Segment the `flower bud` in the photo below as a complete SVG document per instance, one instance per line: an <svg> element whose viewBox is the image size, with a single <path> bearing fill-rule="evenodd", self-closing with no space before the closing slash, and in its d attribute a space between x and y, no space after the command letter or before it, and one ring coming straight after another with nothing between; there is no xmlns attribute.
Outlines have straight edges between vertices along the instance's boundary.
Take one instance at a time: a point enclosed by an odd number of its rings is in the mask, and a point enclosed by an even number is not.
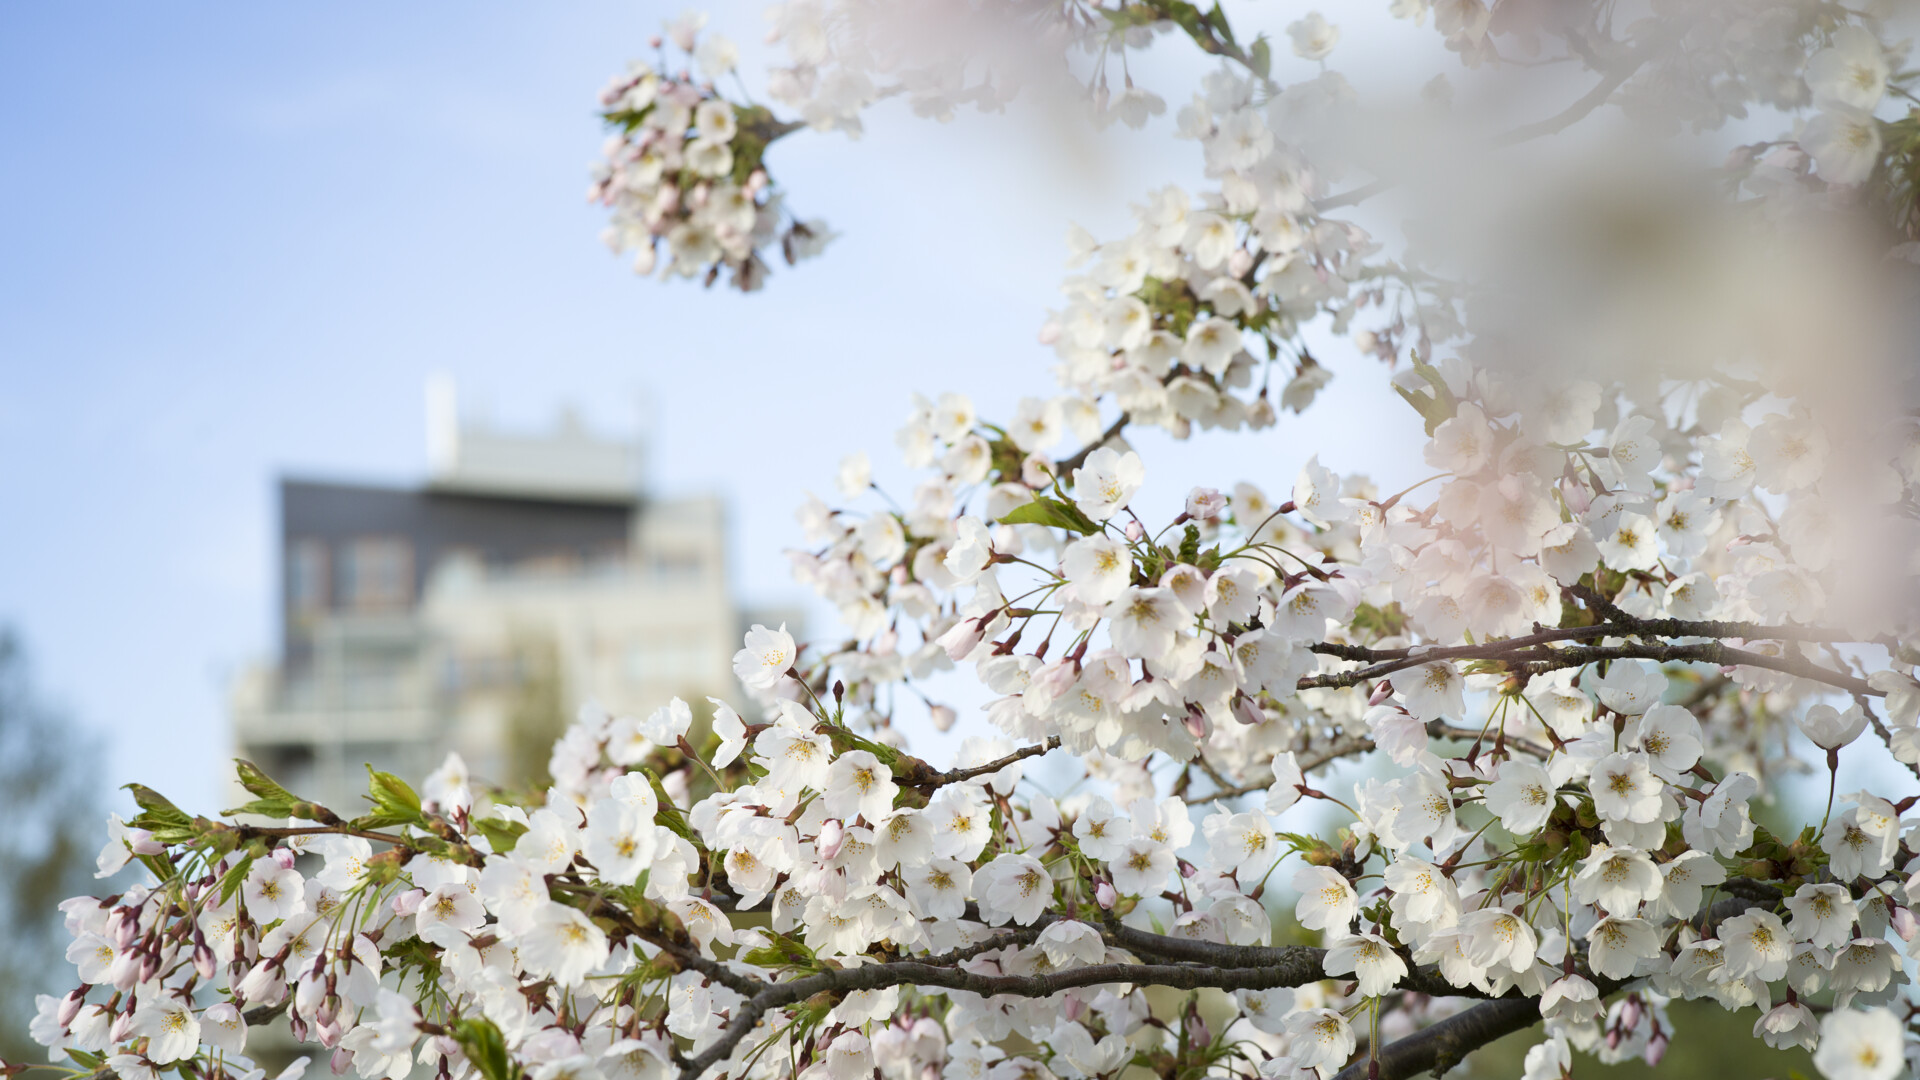
<svg viewBox="0 0 1920 1080"><path fill-rule="evenodd" d="M1646 1064L1650 1067L1657 1067L1668 1048L1669 1040L1664 1031L1655 1034L1649 1041L1643 1053Z"/></svg>
<svg viewBox="0 0 1920 1080"><path fill-rule="evenodd" d="M122 1043L130 1037L133 1020L133 1012L130 1006L128 1010L116 1016L109 1029L109 1038L112 1043Z"/></svg>
<svg viewBox="0 0 1920 1080"><path fill-rule="evenodd" d="M396 895L392 902L392 907L396 915L403 917L410 917L415 915L420 908L427 894L424 890L416 888Z"/></svg>
<svg viewBox="0 0 1920 1080"><path fill-rule="evenodd" d="M1893 928L1903 941L1910 943L1915 939L1916 933L1920 931L1920 920L1917 920L1911 908L1903 907L1893 907L1890 918Z"/></svg>
<svg viewBox="0 0 1920 1080"><path fill-rule="evenodd" d="M290 870L295 868L296 854L292 849L285 847L275 848L271 855L273 860L282 870Z"/></svg>
<svg viewBox="0 0 1920 1080"><path fill-rule="evenodd" d="M1111 910L1117 898L1117 891L1111 883L1106 881L1100 881L1095 888L1095 900L1103 910Z"/></svg>
<svg viewBox="0 0 1920 1080"><path fill-rule="evenodd" d="M136 915L130 908L117 907L108 915L108 924L112 928L117 952L124 952L132 947L139 933L139 927Z"/></svg>
<svg viewBox="0 0 1920 1080"><path fill-rule="evenodd" d="M830 860L836 856L841 849L844 837L844 830L841 820L828 818L822 823L816 842L816 846L822 860Z"/></svg>
<svg viewBox="0 0 1920 1080"><path fill-rule="evenodd" d="M979 646L984 636L982 619L970 618L961 620L939 637L936 641L946 652L950 659L957 663L964 660Z"/></svg>
<svg viewBox="0 0 1920 1080"><path fill-rule="evenodd" d="M1141 542L1145 536L1144 526L1138 520L1130 520L1126 527L1126 535L1129 541L1133 543Z"/></svg>
<svg viewBox="0 0 1920 1080"><path fill-rule="evenodd" d="M192 951L192 962L195 969L201 978L210 980L214 978L217 968L216 957L204 939L196 935L197 939Z"/></svg>
<svg viewBox="0 0 1920 1080"><path fill-rule="evenodd" d="M1262 723L1265 719L1264 713L1256 702L1243 694L1235 699L1233 705L1233 713L1236 719L1240 724L1248 726L1256 726Z"/></svg>
<svg viewBox="0 0 1920 1080"><path fill-rule="evenodd" d="M147 830L129 828L126 833L130 848L137 855L158 855L166 852L166 846L153 838L152 834Z"/></svg>
<svg viewBox="0 0 1920 1080"><path fill-rule="evenodd" d="M952 708L945 705L933 705L930 710L930 718L936 730L944 733L951 730L957 721L957 712Z"/></svg>
<svg viewBox="0 0 1920 1080"><path fill-rule="evenodd" d="M330 1059L330 1069L336 1075L342 1075L353 1067L353 1053L342 1046L334 1050Z"/></svg>
<svg viewBox="0 0 1920 1080"><path fill-rule="evenodd" d="M1186 1028L1187 1038L1191 1045L1202 1046L1209 1046L1212 1042L1212 1037L1207 1025L1196 1009L1188 1013Z"/></svg>
<svg viewBox="0 0 1920 1080"><path fill-rule="evenodd" d="M88 988L86 984L82 984L79 988L69 992L61 1001L57 1014L57 1023L64 1029L70 1026L83 1006Z"/></svg>

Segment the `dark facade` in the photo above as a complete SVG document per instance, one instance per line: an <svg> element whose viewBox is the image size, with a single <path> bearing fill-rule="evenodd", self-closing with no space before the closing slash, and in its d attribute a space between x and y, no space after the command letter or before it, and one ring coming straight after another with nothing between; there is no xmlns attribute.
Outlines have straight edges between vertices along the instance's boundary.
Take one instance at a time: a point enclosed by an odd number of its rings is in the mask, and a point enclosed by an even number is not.
<svg viewBox="0 0 1920 1080"><path fill-rule="evenodd" d="M301 666L310 650L309 629L317 618L331 613L404 613L416 607L430 574L448 557L465 556L489 568L551 568L576 573L600 563L615 563L628 555L637 500L575 501L509 497L432 489L407 489L289 479L280 481L283 657L289 668Z"/></svg>

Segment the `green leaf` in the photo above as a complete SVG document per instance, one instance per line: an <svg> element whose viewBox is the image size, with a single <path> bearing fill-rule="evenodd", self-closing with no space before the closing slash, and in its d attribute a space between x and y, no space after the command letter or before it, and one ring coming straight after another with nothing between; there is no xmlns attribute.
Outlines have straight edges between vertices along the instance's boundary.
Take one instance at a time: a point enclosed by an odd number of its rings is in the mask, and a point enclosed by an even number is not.
<svg viewBox="0 0 1920 1080"><path fill-rule="evenodd" d="M302 817L312 820L321 820L322 816L319 812L299 813L300 807L317 811L270 778L256 764L244 759L235 759L235 770L238 781L255 799L241 806L224 811L225 815L254 815L283 820L290 817Z"/></svg>
<svg viewBox="0 0 1920 1080"><path fill-rule="evenodd" d="M1004 524L1032 524L1064 529L1085 535L1099 531L1099 526L1072 504L1042 496L1016 508L998 520Z"/></svg>
<svg viewBox="0 0 1920 1080"><path fill-rule="evenodd" d="M1272 57L1270 44L1263 34L1255 40L1250 51L1251 69L1263 80L1269 80L1271 76L1271 67Z"/></svg>
<svg viewBox="0 0 1920 1080"><path fill-rule="evenodd" d="M777 933L771 933L772 945L751 950L742 957L747 963L762 967L795 966L814 970L820 967L814 951L799 941Z"/></svg>
<svg viewBox="0 0 1920 1080"><path fill-rule="evenodd" d="M131 793L143 812L135 821L157 823L165 826L188 827L191 823L190 817L156 791L136 783L124 785ZM150 824L143 824L139 827L151 828Z"/></svg>
<svg viewBox="0 0 1920 1080"><path fill-rule="evenodd" d="M298 801L291 793L270 778L256 764L244 759L235 759L236 775L243 788L260 799L285 801L289 803Z"/></svg>
<svg viewBox="0 0 1920 1080"><path fill-rule="evenodd" d="M468 1017L454 1021L449 1027L450 1033L485 1080L517 1080L521 1073L509 1057L502 1033L491 1021L480 1017Z"/></svg>
<svg viewBox="0 0 1920 1080"><path fill-rule="evenodd" d="M1431 438L1440 423L1449 418L1437 401L1427 395L1415 393L1397 384L1391 384L1394 391L1410 404L1423 418L1426 434Z"/></svg>
<svg viewBox="0 0 1920 1080"><path fill-rule="evenodd" d="M496 855L513 851L519 837L527 831L527 826L521 823L504 821L496 818L482 818L472 820L472 827L486 838Z"/></svg>
<svg viewBox="0 0 1920 1080"><path fill-rule="evenodd" d="M1235 44L1235 39L1228 20L1217 0L1212 9L1208 14L1207 21L1218 33L1223 40L1230 45Z"/></svg>
<svg viewBox="0 0 1920 1080"><path fill-rule="evenodd" d="M366 767L370 775L369 800L375 805L375 812L368 816L379 823L369 827L379 827L388 825L424 823L425 818L421 811L421 800L408 784L393 774L375 770L369 763Z"/></svg>
<svg viewBox="0 0 1920 1080"><path fill-rule="evenodd" d="M1188 524L1183 531L1182 541L1178 550L1177 557L1180 562L1191 565L1197 563L1199 555L1199 547L1200 533L1197 525Z"/></svg>
<svg viewBox="0 0 1920 1080"><path fill-rule="evenodd" d="M657 806L656 823L667 828L679 836L695 844L696 848L701 848L682 812L673 802L671 798L665 791L659 776L651 769L642 767L639 771L646 777L655 794Z"/></svg>
<svg viewBox="0 0 1920 1080"><path fill-rule="evenodd" d="M236 862L219 880L219 896L221 905L227 903L243 884L254 862L253 856L247 855Z"/></svg>

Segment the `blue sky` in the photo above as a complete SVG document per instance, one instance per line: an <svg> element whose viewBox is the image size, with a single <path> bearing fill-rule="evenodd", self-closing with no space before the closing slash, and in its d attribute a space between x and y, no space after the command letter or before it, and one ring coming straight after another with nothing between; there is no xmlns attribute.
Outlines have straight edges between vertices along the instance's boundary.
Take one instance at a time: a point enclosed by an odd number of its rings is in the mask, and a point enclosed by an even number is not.
<svg viewBox="0 0 1920 1080"><path fill-rule="evenodd" d="M749 600L799 600L780 551L801 539L790 515L805 488L828 491L835 462L862 447L892 476L891 436L914 391L969 390L990 416L1051 387L1050 354L1034 338L1058 287L1068 219L1110 236L1128 228L1126 201L1171 178L1193 185L1194 148L1158 131L1062 146L1033 118L967 117L943 126L882 106L862 141L800 134L769 159L802 214L823 216L844 234L818 262L779 272L758 297L638 280L596 241L602 214L585 203L586 171L601 142L593 94L678 9L638 4L290 6L11 5L0 11L0 93L9 147L0 168L0 498L0 614L27 634L42 687L109 742L105 781L158 780L197 810L216 802L225 746L225 685L239 666L272 650L274 477L282 471L409 482L423 473L422 381L443 369L499 420L535 425L569 402L609 432L647 422L656 490L722 492L733 510L735 581ZM1168 447L1160 476L1195 477L1288 486L1301 461L1382 391L1347 377L1317 413L1264 437ZM713 25L744 44L751 72L762 32L756 4L718 8ZM1350 467L1391 460L1379 447L1355 446Z"/></svg>

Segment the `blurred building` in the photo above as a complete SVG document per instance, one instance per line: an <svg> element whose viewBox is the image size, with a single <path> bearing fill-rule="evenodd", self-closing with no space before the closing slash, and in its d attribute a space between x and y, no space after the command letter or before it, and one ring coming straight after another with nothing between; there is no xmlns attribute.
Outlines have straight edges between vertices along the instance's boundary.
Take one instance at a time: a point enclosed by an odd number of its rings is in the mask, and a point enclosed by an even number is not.
<svg viewBox="0 0 1920 1080"><path fill-rule="evenodd" d="M254 761L290 789L351 815L364 807L365 763L416 780L457 749L479 780L519 784L543 775L549 748L583 701L596 700L616 712L648 712L676 694L704 707L703 696L735 694L730 661L748 622L798 622L793 612L743 612L728 586L725 512L717 497L659 499L642 491L642 446L597 438L567 414L546 434L512 434L457 418L449 387L436 388L429 397L430 478L420 487L388 487L288 478L280 480L281 646L278 661L247 672L233 688L232 706L235 753Z"/></svg>

